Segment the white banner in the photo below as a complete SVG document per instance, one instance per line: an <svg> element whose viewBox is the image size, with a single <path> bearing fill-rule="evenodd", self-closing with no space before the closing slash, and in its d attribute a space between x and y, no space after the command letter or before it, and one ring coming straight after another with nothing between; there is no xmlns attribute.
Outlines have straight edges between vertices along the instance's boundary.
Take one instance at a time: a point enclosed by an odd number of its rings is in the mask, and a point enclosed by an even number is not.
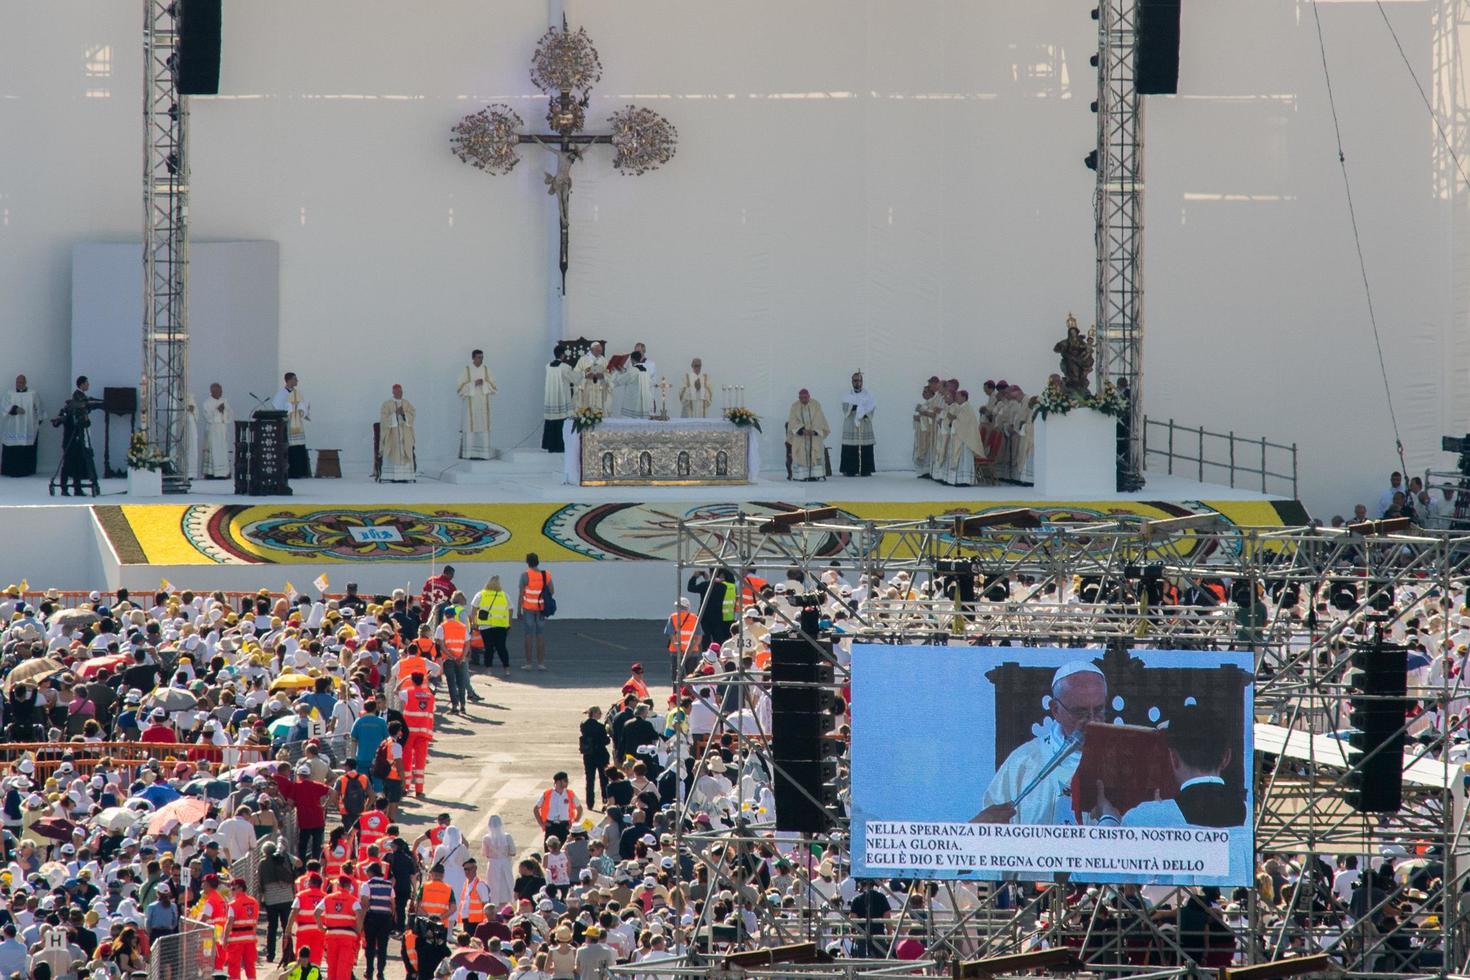
<svg viewBox="0 0 1470 980"><path fill-rule="evenodd" d="M867 821L864 825L866 849L861 863L870 870L895 872L937 870L963 876L967 870L1025 874L1102 874L1220 876L1229 875L1229 831L1222 828L1177 827L1140 827Z"/></svg>

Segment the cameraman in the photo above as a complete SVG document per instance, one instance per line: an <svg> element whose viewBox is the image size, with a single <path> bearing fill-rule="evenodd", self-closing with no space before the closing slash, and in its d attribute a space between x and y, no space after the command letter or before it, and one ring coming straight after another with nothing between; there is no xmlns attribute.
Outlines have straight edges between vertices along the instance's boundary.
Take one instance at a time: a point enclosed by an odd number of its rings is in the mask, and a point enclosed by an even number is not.
<svg viewBox="0 0 1470 980"><path fill-rule="evenodd" d="M88 397L89 383L87 376L77 376L76 388L61 410L58 416L50 420L53 427L61 426L63 430L63 453L60 484L62 496L69 496L66 484L68 479L72 480L75 496L83 496L83 481L90 483L95 495L97 488L95 461L89 435L91 410L101 407L102 402Z"/></svg>

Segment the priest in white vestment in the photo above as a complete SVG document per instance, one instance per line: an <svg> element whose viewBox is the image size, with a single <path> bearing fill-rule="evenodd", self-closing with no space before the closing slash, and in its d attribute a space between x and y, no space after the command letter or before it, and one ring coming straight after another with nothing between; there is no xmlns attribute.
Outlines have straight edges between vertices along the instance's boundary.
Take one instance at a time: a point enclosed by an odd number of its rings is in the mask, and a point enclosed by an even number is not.
<svg viewBox="0 0 1470 980"><path fill-rule="evenodd" d="M496 384L489 367L485 364L483 350L472 350L471 362L462 369L457 388L457 392L462 402L461 436L459 459L491 459L491 396L497 392Z"/></svg>
<svg viewBox="0 0 1470 980"><path fill-rule="evenodd" d="M876 402L872 393L865 388L862 372L855 372L851 379L852 388L842 399L844 422L842 440L840 471L844 476L869 476L875 471L873 418L876 408Z"/></svg>
<svg viewBox="0 0 1470 980"><path fill-rule="evenodd" d="M412 403L403 398L403 390L401 384L393 384L392 389L392 398L384 401L380 408L379 428L380 482L412 482L416 480L414 422L416 412Z"/></svg>
<svg viewBox="0 0 1470 980"><path fill-rule="evenodd" d="M283 377L283 386L272 399L274 409L287 412L288 456L288 478L301 479L310 477L309 457L306 442L306 424L310 419L310 404L300 389L297 374L288 371Z"/></svg>
<svg viewBox="0 0 1470 980"><path fill-rule="evenodd" d="M811 399L809 391L803 387L798 394L798 398L791 406L785 428L786 441L790 448L792 479L803 481L814 481L826 478L825 457L825 440L831 431L819 402Z"/></svg>
<svg viewBox="0 0 1470 980"><path fill-rule="evenodd" d="M543 450L553 453L565 452L563 429L565 419L572 413L574 372L572 366L566 359L565 345L558 343L554 348L553 357L545 370L544 393L544 415L542 445Z"/></svg>
<svg viewBox="0 0 1470 980"><path fill-rule="evenodd" d="M573 369L574 381L577 387L575 400L577 408L592 408L606 415L611 401L612 390L608 374L608 362L602 344L594 342L587 353L579 358Z"/></svg>
<svg viewBox="0 0 1470 980"><path fill-rule="evenodd" d="M39 394L28 386L25 375L17 375L13 389L6 392L0 400L0 476L19 477L33 475L36 471L36 446L42 410Z"/></svg>
<svg viewBox="0 0 1470 980"><path fill-rule="evenodd" d="M974 405L970 403L968 390L960 390L958 395L950 437L950 447L946 482L954 486L970 486L976 482L975 458L984 454L979 432L980 421Z"/></svg>
<svg viewBox="0 0 1470 980"><path fill-rule="evenodd" d="M1071 782L1081 758L1081 743L1070 741L1088 722L1105 720L1108 704L1107 680L1099 668L1089 660L1074 660L1058 668L1052 680L1049 715L1041 724L1041 733L1015 748L997 770L983 796L980 810L971 822L1033 824L1075 824L1070 795ZM1057 756L1062 757L1058 765L1019 800L1021 795Z"/></svg>
<svg viewBox="0 0 1470 980"><path fill-rule="evenodd" d="M191 392L184 395L184 419L182 431L181 457L182 475L191 480L198 477L200 473L200 449L198 411L197 404Z"/></svg>
<svg viewBox="0 0 1470 980"><path fill-rule="evenodd" d="M709 376L702 371L702 359L695 358L691 361L690 370L684 374L678 397L681 404L681 416L685 418L697 417L702 418L707 417L713 396L713 387Z"/></svg>
<svg viewBox="0 0 1470 980"><path fill-rule="evenodd" d="M931 376L922 388L920 401L916 404L913 415L914 441L912 456L916 473L922 478L929 478L930 462L934 434L935 418L941 406L938 393L940 379L936 376Z"/></svg>
<svg viewBox="0 0 1470 980"><path fill-rule="evenodd" d="M945 478L950 449L954 417L956 413L957 389L953 390L947 387L941 387L938 396L929 462L929 474L932 479L942 482Z"/></svg>
<svg viewBox="0 0 1470 980"><path fill-rule="evenodd" d="M648 419L655 413L656 407L651 378L643 362L642 354L635 349L631 354L628 361L617 373L618 375L614 383L621 391L621 415L629 418Z"/></svg>
<svg viewBox="0 0 1470 980"><path fill-rule="evenodd" d="M203 436L202 470L205 479L228 479L231 475L231 448L233 439L235 419L231 407L224 399L221 385L216 381L210 385L210 396L205 402L202 410Z"/></svg>

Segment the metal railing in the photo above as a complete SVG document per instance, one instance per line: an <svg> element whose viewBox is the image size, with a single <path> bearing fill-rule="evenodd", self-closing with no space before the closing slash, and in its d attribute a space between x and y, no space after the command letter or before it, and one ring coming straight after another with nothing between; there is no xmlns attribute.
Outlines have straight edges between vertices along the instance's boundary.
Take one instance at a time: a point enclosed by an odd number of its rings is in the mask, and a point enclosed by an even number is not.
<svg viewBox="0 0 1470 980"><path fill-rule="evenodd" d="M180 922L180 931L176 934L159 937L152 945L148 975L150 980L197 980L211 975L214 969L216 944L219 940L212 925L185 917Z"/></svg>
<svg viewBox="0 0 1470 980"><path fill-rule="evenodd" d="M1298 499L1298 448L1296 442L1289 445L1269 441L1265 438L1248 438L1232 432L1213 432L1202 427L1179 426L1173 419L1163 421L1144 417L1143 447L1145 468L1150 468L1150 457L1163 458L1166 473L1192 476L1200 482L1219 482L1222 476L1231 488L1259 489L1261 493L1289 493L1290 499Z"/></svg>

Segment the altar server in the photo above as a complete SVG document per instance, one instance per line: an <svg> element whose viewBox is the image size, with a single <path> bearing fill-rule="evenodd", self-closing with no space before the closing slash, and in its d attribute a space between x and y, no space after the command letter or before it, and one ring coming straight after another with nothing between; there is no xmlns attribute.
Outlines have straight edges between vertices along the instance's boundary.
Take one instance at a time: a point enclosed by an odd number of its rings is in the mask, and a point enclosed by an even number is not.
<svg viewBox="0 0 1470 980"><path fill-rule="evenodd" d="M876 401L871 392L865 388L863 374L859 371L851 376L851 390L843 396L844 424L843 428L840 471L844 476L870 476L874 471L874 441L873 416L876 409Z"/></svg>
<svg viewBox="0 0 1470 980"><path fill-rule="evenodd" d="M230 454L235 420L233 412L228 402L224 400L222 386L217 381L209 386L210 397L205 401L202 413L203 431L203 476L207 479L228 479L231 474L231 458Z"/></svg>
<svg viewBox="0 0 1470 980"><path fill-rule="evenodd" d="M381 463L380 480L387 482L412 482L416 479L414 422L416 413L413 404L403 398L403 387L399 384L393 384L391 398L383 402L380 408L379 430L379 447Z"/></svg>
<svg viewBox="0 0 1470 980"><path fill-rule="evenodd" d="M553 356L545 371L544 403L544 415L542 447L546 452L559 453L564 452L563 429L565 419L571 414L573 407L572 395L574 376L573 366L566 360L566 353L564 344L557 344L554 349Z"/></svg>
<svg viewBox="0 0 1470 980"><path fill-rule="evenodd" d="M619 370L615 385L621 389L621 413L624 417L644 419L650 418L656 411L651 378L644 363L642 353L635 349L629 357L628 363Z"/></svg>
<svg viewBox="0 0 1470 980"><path fill-rule="evenodd" d="M271 400L275 410L287 412L288 454L288 479L301 479L310 477L309 458L306 441L306 425L310 418L310 404L299 387L297 375L293 372L286 372L283 378L283 386Z"/></svg>
<svg viewBox="0 0 1470 980"><path fill-rule="evenodd" d="M14 389L6 392L0 402L0 474L12 477L32 476L36 471L36 446L42 409L39 394L29 387L25 375L17 375Z"/></svg>
<svg viewBox="0 0 1470 980"><path fill-rule="evenodd" d="M497 393L497 387L489 367L485 364L483 350L472 350L471 362L462 369L457 390L462 402L462 414L459 459L492 459L490 442L491 424L491 396Z"/></svg>

